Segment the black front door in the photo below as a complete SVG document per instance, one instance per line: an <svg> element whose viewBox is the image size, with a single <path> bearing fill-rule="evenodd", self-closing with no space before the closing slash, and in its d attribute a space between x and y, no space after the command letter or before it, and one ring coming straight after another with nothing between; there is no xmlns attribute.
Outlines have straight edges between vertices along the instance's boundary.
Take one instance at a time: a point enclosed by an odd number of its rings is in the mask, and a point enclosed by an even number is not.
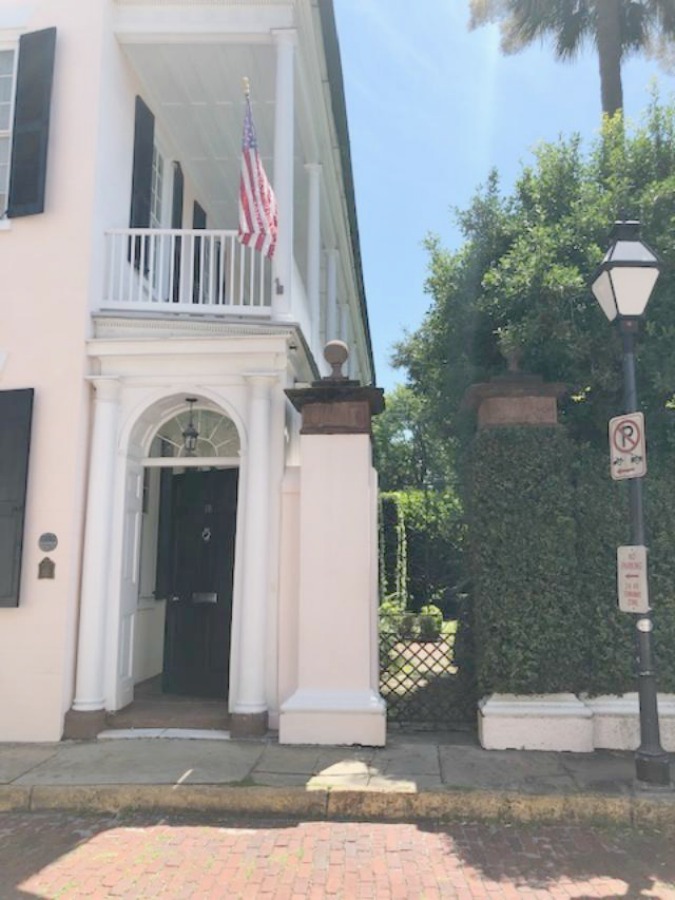
<svg viewBox="0 0 675 900"><path fill-rule="evenodd" d="M172 475L164 493L159 523L170 510L170 527L164 519L165 531L171 534L166 543L169 552L160 554L159 565L164 567L167 596L163 676L162 684L164 692L203 697L223 697L227 696L230 646L235 528L238 469L201 471L188 469L184 473Z"/></svg>

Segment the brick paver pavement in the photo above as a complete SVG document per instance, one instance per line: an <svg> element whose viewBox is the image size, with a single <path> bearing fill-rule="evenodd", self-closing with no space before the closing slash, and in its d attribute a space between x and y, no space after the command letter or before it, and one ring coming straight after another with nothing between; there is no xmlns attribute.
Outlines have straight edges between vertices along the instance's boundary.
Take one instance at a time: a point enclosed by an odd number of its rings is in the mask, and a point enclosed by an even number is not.
<svg viewBox="0 0 675 900"><path fill-rule="evenodd" d="M112 817L36 813L30 814L0 814L0 900L19 898L172 898L268 898L272 900L302 900L328 897L403 900L407 898L591 898L675 898L675 839L671 836L579 827L458 824L445 826L409 824L263 821L229 822L171 817L132 816Z"/></svg>

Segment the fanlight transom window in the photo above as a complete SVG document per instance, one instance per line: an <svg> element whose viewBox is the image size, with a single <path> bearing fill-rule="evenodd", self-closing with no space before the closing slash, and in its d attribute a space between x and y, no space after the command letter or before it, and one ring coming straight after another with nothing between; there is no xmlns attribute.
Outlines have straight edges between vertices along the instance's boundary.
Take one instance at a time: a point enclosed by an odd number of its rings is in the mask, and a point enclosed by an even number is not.
<svg viewBox="0 0 675 900"><path fill-rule="evenodd" d="M238 432L232 420L220 413L210 409L194 408L191 413L187 408L161 426L152 442L150 457L165 457L184 458L188 456L234 458L240 456L240 442ZM198 435L194 452L190 453L186 450L184 433L190 422L190 417Z"/></svg>

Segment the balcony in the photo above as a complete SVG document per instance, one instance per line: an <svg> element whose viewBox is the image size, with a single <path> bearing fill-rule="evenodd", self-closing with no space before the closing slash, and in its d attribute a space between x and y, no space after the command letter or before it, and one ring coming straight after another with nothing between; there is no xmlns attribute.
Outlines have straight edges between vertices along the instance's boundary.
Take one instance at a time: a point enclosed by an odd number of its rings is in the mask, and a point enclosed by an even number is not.
<svg viewBox="0 0 675 900"><path fill-rule="evenodd" d="M117 229L106 232L105 282L100 311L122 313L188 314L192 316L244 317L258 319L271 318L272 270L271 262L258 252L239 243L236 231L221 230L149 229Z"/></svg>

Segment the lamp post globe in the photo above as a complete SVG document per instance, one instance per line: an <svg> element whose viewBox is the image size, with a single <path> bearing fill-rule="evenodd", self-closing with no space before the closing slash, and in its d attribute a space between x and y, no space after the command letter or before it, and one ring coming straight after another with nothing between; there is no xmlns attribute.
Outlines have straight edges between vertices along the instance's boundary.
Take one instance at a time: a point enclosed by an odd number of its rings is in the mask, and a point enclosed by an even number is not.
<svg viewBox="0 0 675 900"><path fill-rule="evenodd" d="M640 223L636 221L616 221L610 236L611 244L593 279L591 289L601 308L609 320L622 319L639 319L644 313L661 270L661 264L656 254L640 237Z"/></svg>
<svg viewBox="0 0 675 900"><path fill-rule="evenodd" d="M635 339L640 319L644 313L660 273L661 264L654 251L640 239L640 224L635 221L616 222L610 236L610 246L592 281L591 290L610 322L617 321L622 335L624 388L624 413L638 412L638 404L635 369ZM653 623L651 606L647 612L635 616L635 637L637 654L640 733L640 743L635 755L637 784L651 788L670 786L670 764L668 755L661 746L658 714L656 676L653 647ZM630 526L630 545L646 547L643 499L643 477L631 477L629 482Z"/></svg>

